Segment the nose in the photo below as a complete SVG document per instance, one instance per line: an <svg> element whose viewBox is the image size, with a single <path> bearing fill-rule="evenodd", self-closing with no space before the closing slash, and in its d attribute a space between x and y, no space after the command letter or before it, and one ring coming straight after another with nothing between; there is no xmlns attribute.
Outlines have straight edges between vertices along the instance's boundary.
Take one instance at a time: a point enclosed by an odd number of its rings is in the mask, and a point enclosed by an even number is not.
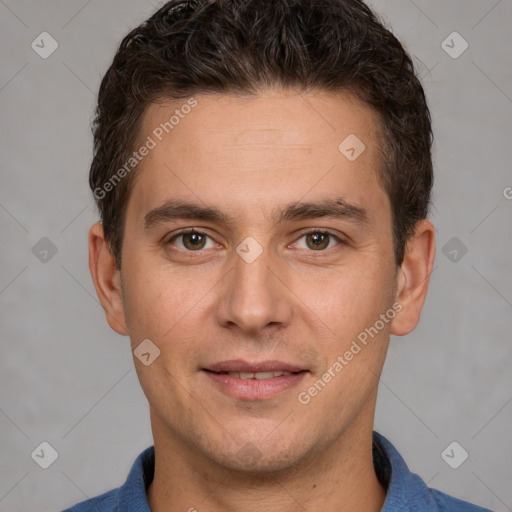
<svg viewBox="0 0 512 512"><path fill-rule="evenodd" d="M222 285L219 289L220 295L217 305L217 316L219 324L223 327L232 329L237 328L246 334L254 336L265 331L287 326L290 322L292 315L291 291L286 285L285 271L279 263L278 259L272 257L265 248L262 253L253 261L247 260L234 251L233 256L233 266L222 281Z"/></svg>

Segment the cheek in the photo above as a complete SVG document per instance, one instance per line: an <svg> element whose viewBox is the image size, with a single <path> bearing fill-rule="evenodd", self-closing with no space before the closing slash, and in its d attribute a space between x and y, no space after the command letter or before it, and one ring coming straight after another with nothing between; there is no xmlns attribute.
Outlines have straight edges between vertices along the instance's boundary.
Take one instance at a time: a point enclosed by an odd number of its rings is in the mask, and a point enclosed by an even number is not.
<svg viewBox="0 0 512 512"><path fill-rule="evenodd" d="M299 303L303 313L309 316L313 313L321 323L330 328L331 335L339 339L347 339L356 335L377 320L380 314L385 312L393 300L392 291L392 282L389 277L389 272L380 265L367 260L367 264L339 267L322 276L305 276L297 281L293 289L301 300Z"/></svg>
<svg viewBox="0 0 512 512"><path fill-rule="evenodd" d="M175 338L178 329L182 338L184 334L193 337L194 325L201 326L200 322L196 321L206 305L208 297L208 291L212 289L218 280L215 276L203 274L180 271L168 264L159 263L152 266L149 257L142 262L142 258L138 262L134 260L130 268L127 264L127 269L132 268L129 279L124 287L125 309L130 320L130 336L135 340L143 338L149 338L161 343L168 339ZM184 324L187 328L183 329Z"/></svg>
<svg viewBox="0 0 512 512"><path fill-rule="evenodd" d="M185 277L172 270L169 266L146 268L139 265L127 288L125 308L131 318L130 335L132 350L135 350L142 340L149 339L159 348L160 354L150 366L143 366L137 360L135 363L140 382L151 403L159 403L159 397L166 396L169 404L176 406L180 399L181 393L186 386L185 379L180 384L176 380L177 375L185 376L193 373L200 340L204 340L205 295L214 284L206 281ZM175 390L169 395L169 389Z"/></svg>

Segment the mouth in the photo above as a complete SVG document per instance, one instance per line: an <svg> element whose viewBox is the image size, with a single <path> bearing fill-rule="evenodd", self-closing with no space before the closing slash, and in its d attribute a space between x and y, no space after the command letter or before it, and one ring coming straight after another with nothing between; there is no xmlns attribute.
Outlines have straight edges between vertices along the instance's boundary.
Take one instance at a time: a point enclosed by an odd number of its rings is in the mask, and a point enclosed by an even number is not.
<svg viewBox="0 0 512 512"><path fill-rule="evenodd" d="M272 398L297 385L310 371L299 366L277 361L267 361L256 363L251 363L241 360L233 360L214 364L202 369L206 376L214 383L216 388L224 394L236 398L246 400L263 400Z"/></svg>
<svg viewBox="0 0 512 512"><path fill-rule="evenodd" d="M277 377L285 376L289 376L300 372L274 371L270 371L268 372L255 372L257 373L249 372L212 372L221 375L228 375L231 377L245 380L252 379L262 380L266 380Z"/></svg>

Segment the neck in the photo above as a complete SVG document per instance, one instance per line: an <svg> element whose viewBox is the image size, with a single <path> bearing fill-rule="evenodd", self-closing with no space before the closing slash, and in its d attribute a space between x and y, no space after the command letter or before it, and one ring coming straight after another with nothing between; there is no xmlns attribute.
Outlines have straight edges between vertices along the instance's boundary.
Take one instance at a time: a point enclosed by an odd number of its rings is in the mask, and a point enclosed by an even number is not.
<svg viewBox="0 0 512 512"><path fill-rule="evenodd" d="M292 468L270 474L238 472L219 466L199 453L194 447L168 435L159 435L165 431L163 425L152 414L152 423L155 446L155 476L147 492L151 512L170 512L187 511L192 512L259 511L263 508L268 512L297 512L306 510L373 512L381 511L386 495L375 474L372 455L372 422L364 421L368 428L363 428L357 420L333 443L321 452L311 453Z"/></svg>

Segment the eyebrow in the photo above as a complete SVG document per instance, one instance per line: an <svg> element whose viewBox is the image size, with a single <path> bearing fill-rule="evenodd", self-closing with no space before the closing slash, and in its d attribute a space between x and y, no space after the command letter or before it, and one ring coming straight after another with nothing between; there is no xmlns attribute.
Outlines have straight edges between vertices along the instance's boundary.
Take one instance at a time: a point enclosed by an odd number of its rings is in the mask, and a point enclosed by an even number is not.
<svg viewBox="0 0 512 512"><path fill-rule="evenodd" d="M368 224L368 213L363 207L349 203L340 197L333 200L326 200L315 202L293 202L280 209L274 209L272 215L273 223L277 224L287 221L292 221L322 218L330 218L346 220L362 226ZM231 227L235 224L235 219L217 208L212 206L205 206L195 203L178 199L171 199L145 214L143 223L144 230L148 231L163 223L179 219L186 219L206 221L222 224Z"/></svg>

